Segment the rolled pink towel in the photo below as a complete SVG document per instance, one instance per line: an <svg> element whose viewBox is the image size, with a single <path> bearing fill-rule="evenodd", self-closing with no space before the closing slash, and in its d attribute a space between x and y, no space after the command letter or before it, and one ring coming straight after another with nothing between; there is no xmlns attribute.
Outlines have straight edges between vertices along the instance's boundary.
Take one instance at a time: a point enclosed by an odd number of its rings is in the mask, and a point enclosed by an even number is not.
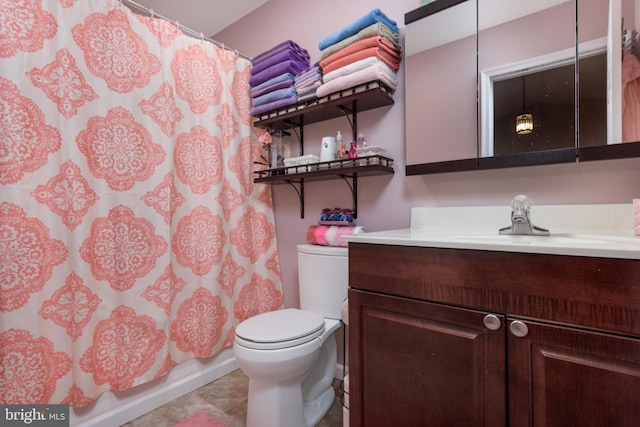
<svg viewBox="0 0 640 427"><path fill-rule="evenodd" d="M326 246L334 246L347 247L349 242L343 241L342 237L348 235L355 235L360 233L366 231L364 227L360 226L337 226L315 225L311 225L307 231L307 242L311 244Z"/></svg>
<svg viewBox="0 0 640 427"><path fill-rule="evenodd" d="M633 199L633 214L634 228L634 232L636 236L640 236L640 199Z"/></svg>

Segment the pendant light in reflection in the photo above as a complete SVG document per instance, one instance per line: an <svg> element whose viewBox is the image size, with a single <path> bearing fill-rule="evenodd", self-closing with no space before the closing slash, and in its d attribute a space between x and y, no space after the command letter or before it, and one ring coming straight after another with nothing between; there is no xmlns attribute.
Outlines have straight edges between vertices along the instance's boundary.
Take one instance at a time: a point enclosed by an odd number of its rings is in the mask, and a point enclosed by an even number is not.
<svg viewBox="0 0 640 427"><path fill-rule="evenodd" d="M516 123L515 130L518 135L525 135L531 133L533 130L533 115L525 112L525 97L526 99L525 90L525 76L522 76L522 113L516 117Z"/></svg>

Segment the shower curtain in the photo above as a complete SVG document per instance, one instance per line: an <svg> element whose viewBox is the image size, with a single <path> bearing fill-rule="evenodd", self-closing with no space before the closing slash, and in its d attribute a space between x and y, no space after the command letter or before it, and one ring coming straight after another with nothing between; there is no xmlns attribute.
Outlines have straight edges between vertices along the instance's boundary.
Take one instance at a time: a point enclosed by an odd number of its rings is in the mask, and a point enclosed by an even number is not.
<svg viewBox="0 0 640 427"><path fill-rule="evenodd" d="M236 324L252 315L281 308L283 301L270 186L252 184L252 162L262 153L250 120L250 62L205 40L187 37L171 22L137 15L116 0L9 0L0 3L0 404L64 403L82 407L107 390L124 390L162 376L186 359L210 357L232 344Z"/></svg>

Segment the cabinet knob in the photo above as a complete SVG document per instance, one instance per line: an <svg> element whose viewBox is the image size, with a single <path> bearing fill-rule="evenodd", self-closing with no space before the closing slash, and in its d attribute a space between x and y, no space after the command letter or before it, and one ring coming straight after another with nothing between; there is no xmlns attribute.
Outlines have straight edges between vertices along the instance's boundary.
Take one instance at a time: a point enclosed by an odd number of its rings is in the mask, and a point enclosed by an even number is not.
<svg viewBox="0 0 640 427"><path fill-rule="evenodd" d="M509 329L514 336L519 337L525 337L528 333L528 329L527 325L523 322L518 320L516 320L510 323Z"/></svg>
<svg viewBox="0 0 640 427"><path fill-rule="evenodd" d="M501 325L501 321L500 320L496 315L492 314L488 314L484 317L483 322L486 328L490 330L496 330L500 329Z"/></svg>

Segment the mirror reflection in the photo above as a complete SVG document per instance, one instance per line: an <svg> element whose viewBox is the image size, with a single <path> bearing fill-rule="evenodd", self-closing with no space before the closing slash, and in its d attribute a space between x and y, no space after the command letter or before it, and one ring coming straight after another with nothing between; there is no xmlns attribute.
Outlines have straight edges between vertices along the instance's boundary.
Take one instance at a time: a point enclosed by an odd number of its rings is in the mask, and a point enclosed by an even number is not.
<svg viewBox="0 0 640 427"><path fill-rule="evenodd" d="M480 157L490 157L562 149L575 149L577 145L575 111L575 4L573 0L548 0L532 2L505 0L479 0L478 62L480 87L479 146Z"/></svg>
<svg viewBox="0 0 640 427"><path fill-rule="evenodd" d="M406 157L408 165L467 159L474 165L477 157L477 138L476 123L477 111L476 18L477 12L476 1L462 1L438 0L427 7L450 6L445 9L406 25L405 29L406 127Z"/></svg>
<svg viewBox="0 0 640 427"><path fill-rule="evenodd" d="M608 65L605 77L607 110L606 111L607 135L605 140L608 145L640 141L640 108L636 107L640 101L640 92L637 87L640 83L640 64L636 47L638 34L636 14L640 13L640 0L578 0L578 40L580 44L591 43L595 40L604 40ZM579 115L581 121L590 107L589 100L580 98ZM580 138L580 147L586 147L604 144L604 141L599 144ZM591 77L586 71L580 68L580 79L585 80Z"/></svg>
<svg viewBox="0 0 640 427"><path fill-rule="evenodd" d="M640 0L539 0L534 2L522 0L438 0L432 4L443 4L443 10L406 26L407 174L413 165L422 166L422 173L547 163L583 161L640 156L640 66L637 28L640 23ZM423 167L440 162L438 168Z"/></svg>

